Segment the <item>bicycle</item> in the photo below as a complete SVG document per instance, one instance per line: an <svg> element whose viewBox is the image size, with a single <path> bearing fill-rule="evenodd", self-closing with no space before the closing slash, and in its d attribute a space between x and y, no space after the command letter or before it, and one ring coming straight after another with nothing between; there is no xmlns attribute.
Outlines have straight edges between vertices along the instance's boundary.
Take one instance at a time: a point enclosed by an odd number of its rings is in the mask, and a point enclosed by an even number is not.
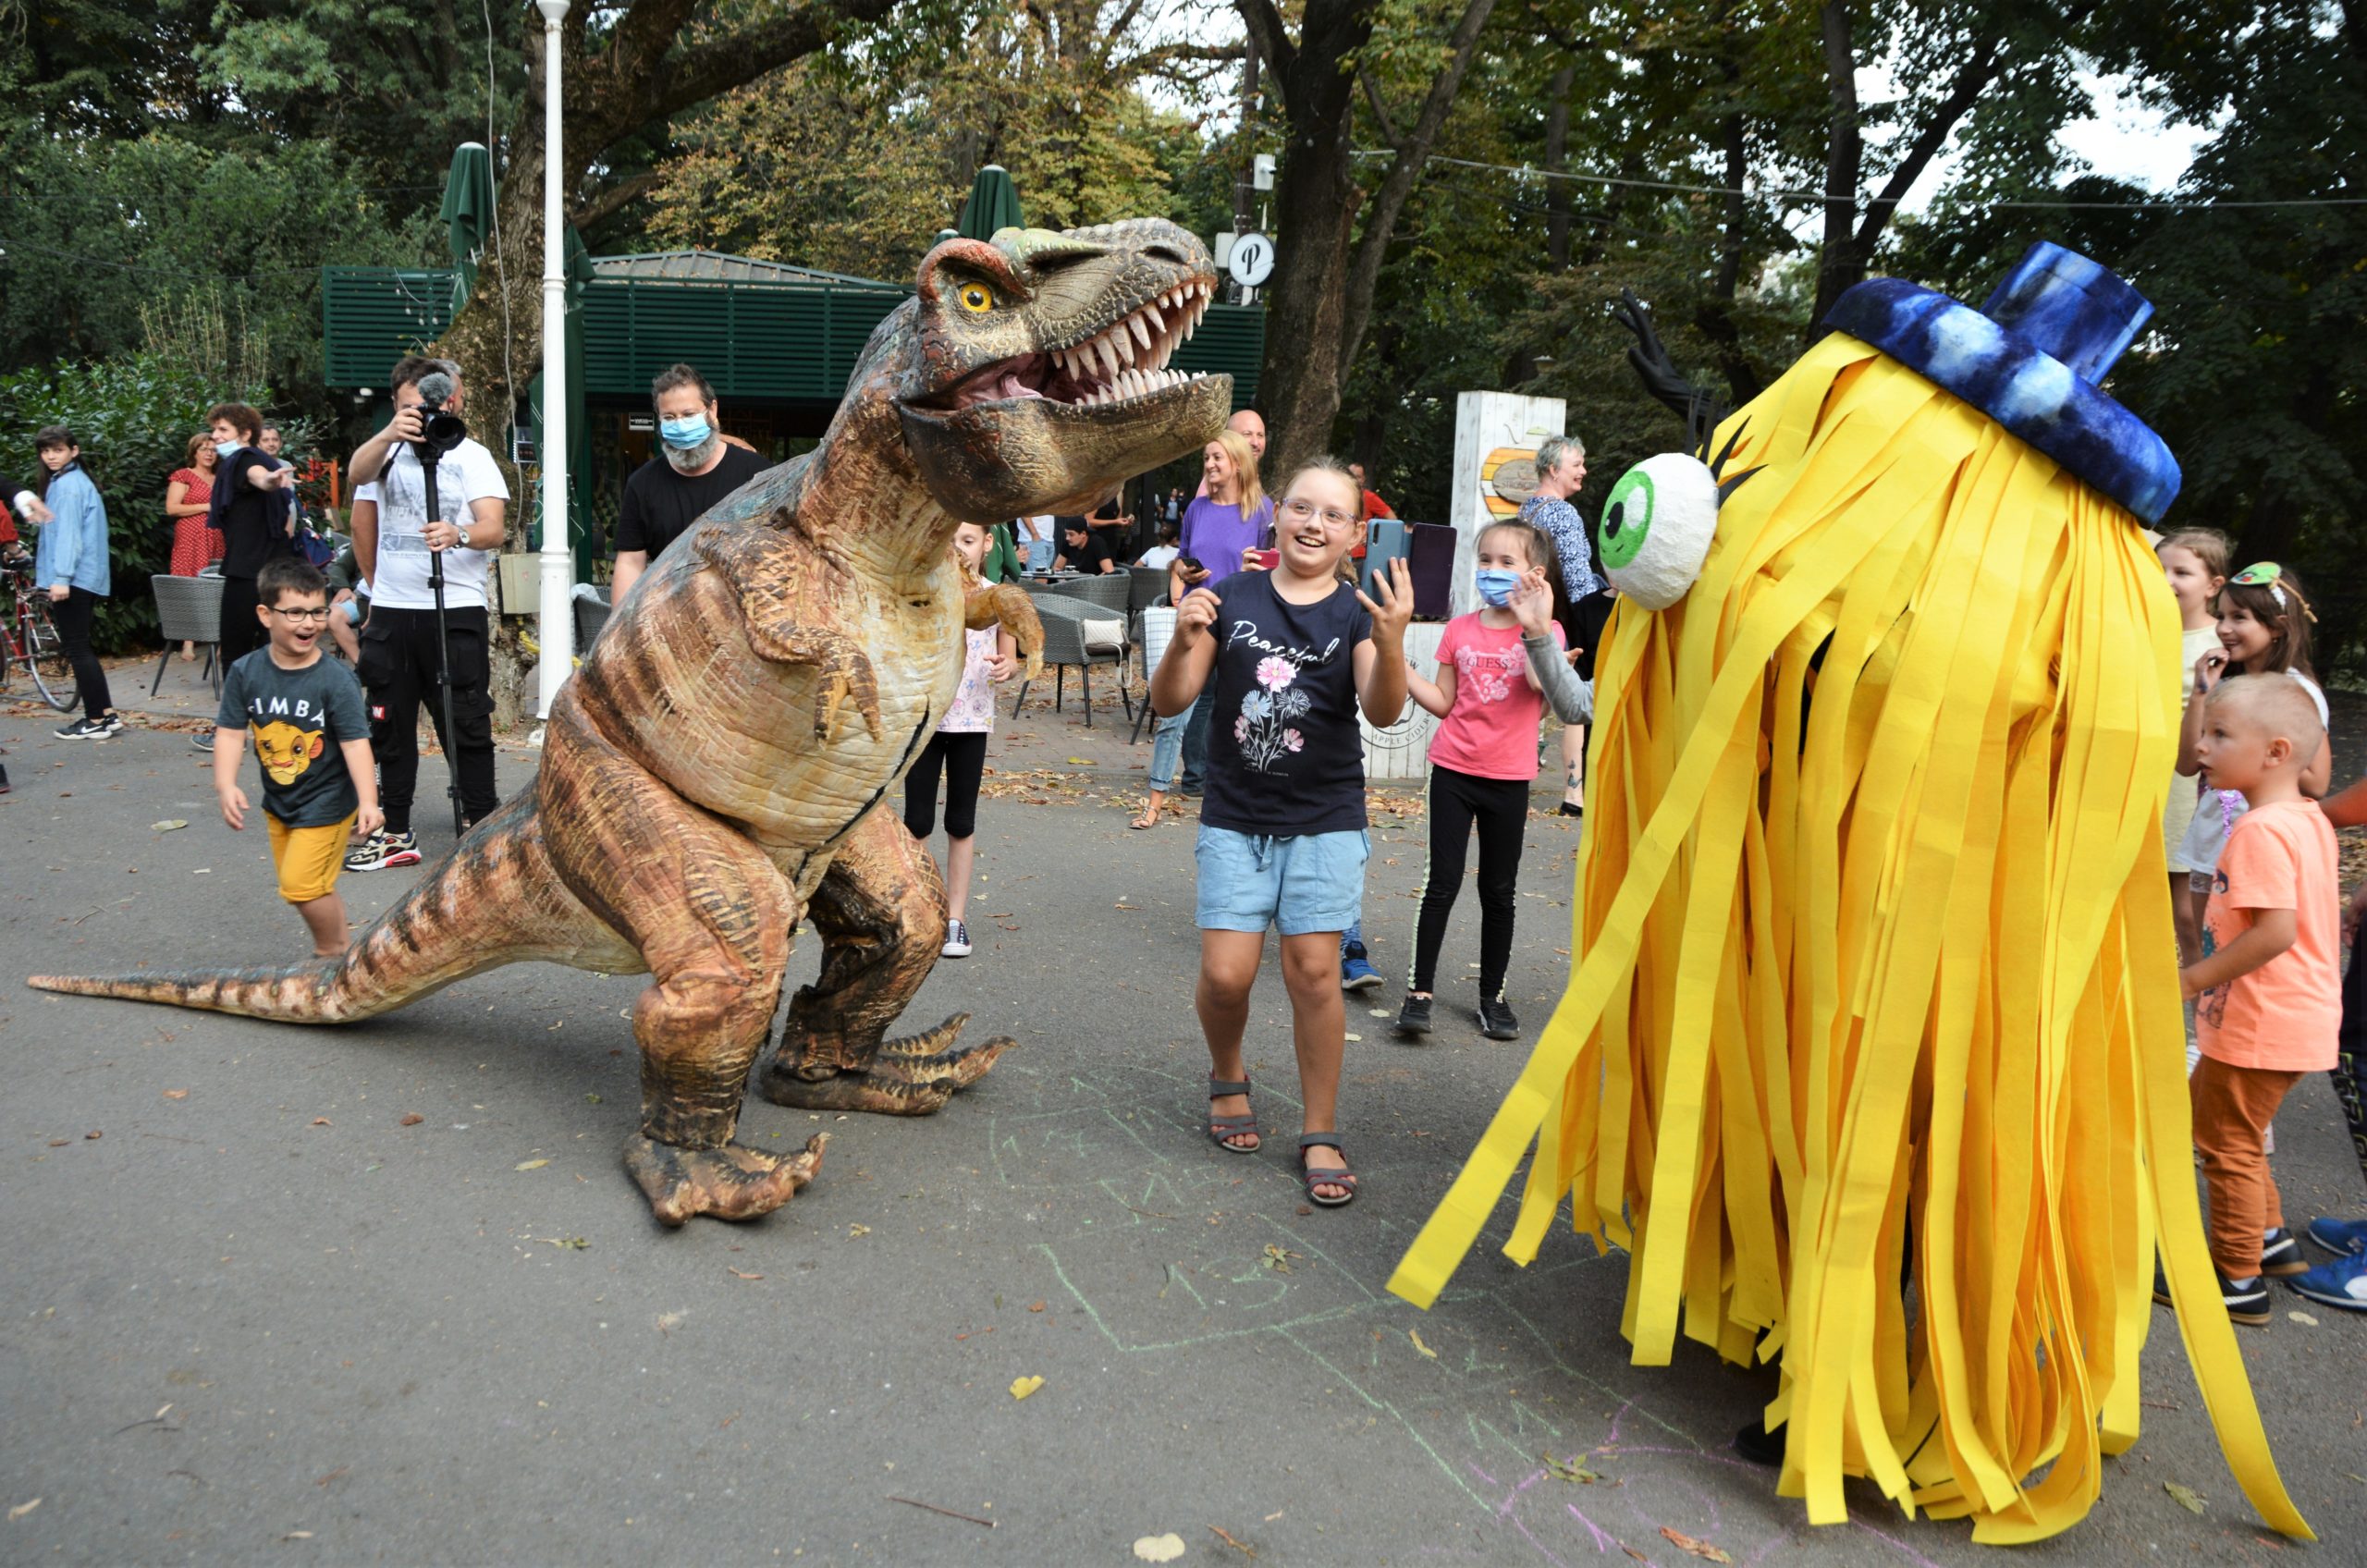
<svg viewBox="0 0 2367 1568"><path fill-rule="evenodd" d="M4 575L11 598L5 619L0 619L0 693L6 693L15 671L21 666L43 699L54 710L67 711L74 705L77 685L52 616L48 597L34 583L32 562L29 559L6 561Z"/></svg>

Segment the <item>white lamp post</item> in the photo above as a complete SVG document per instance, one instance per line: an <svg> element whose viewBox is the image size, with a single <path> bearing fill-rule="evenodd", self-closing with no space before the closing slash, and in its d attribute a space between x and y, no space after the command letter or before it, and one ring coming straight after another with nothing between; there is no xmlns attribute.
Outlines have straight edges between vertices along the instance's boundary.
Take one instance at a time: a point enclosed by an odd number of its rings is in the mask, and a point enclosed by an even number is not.
<svg viewBox="0 0 2367 1568"><path fill-rule="evenodd" d="M572 565L567 529L568 452L565 316L565 225L562 197L562 85L560 31L570 0L533 0L546 31L545 198L545 257L542 295L543 402L538 457L541 462L542 512L540 611L541 654L537 717L547 720L559 688L570 673L573 655Z"/></svg>

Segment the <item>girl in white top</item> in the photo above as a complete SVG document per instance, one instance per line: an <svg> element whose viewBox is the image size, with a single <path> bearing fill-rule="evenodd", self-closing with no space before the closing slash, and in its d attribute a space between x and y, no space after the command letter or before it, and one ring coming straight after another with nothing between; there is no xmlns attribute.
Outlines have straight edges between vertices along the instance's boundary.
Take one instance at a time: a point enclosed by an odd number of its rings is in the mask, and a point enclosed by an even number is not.
<svg viewBox="0 0 2367 1568"><path fill-rule="evenodd" d="M2310 668L2311 625L2315 620L2297 577L2274 563L2258 563L2233 576L2216 596L2218 646L2200 655L2194 667L2193 697L2200 700L2223 679L2244 674L2287 673L2309 691L2324 723L2329 721L2326 701ZM2209 789L2207 778L2202 798L2180 848L2189 870L2190 886L2206 897L2230 827L2248 807L2241 794ZM2195 754L2204 703L2190 700L2182 721L2178 772L2190 778L2200 772ZM2300 775L2301 790L2312 799L2324 797L2331 778L2331 732Z"/></svg>
<svg viewBox="0 0 2367 1568"><path fill-rule="evenodd" d="M975 817L988 739L994 725L993 685L1008 680L1016 668L1014 641L1009 632L993 627L965 631L965 660L961 682L941 722L906 776L904 822L912 836L925 842L936 832L940 775L945 785L944 826L948 840L943 870L948 918L941 954L952 958L967 957L974 949L965 923L967 896L975 857ZM987 528L965 521L955 532L952 546L969 581L977 580L990 540Z"/></svg>
<svg viewBox="0 0 2367 1568"><path fill-rule="evenodd" d="M2196 666L2204 655L2219 646L2214 601L2226 583L2230 563L2230 542L2219 530L2191 527L2172 533L2156 545L2156 553L2182 616L2181 670L2186 674L2181 691L2181 715L2192 711ZM2165 808L2164 831L2175 926L2182 967L2199 962L2202 900L2192 893L2182 845L2196 811L2202 785L2181 766L2174 774Z"/></svg>

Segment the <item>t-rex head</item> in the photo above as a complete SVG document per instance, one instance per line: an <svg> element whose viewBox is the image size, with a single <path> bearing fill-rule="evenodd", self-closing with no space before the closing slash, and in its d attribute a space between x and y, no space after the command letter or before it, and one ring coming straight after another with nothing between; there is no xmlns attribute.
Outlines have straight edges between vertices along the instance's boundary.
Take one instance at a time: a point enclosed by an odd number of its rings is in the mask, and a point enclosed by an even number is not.
<svg viewBox="0 0 2367 1568"><path fill-rule="evenodd" d="M1201 320L1217 287L1211 258L1195 236L1165 220L1137 220L1062 232L1005 228L989 242L950 239L933 250L919 267L914 310L914 346L893 394L908 447L933 498L954 516L987 521L1041 512L1083 512L1127 479L1197 447L1221 429L1231 409L1232 377L1169 372L1168 360Z"/></svg>

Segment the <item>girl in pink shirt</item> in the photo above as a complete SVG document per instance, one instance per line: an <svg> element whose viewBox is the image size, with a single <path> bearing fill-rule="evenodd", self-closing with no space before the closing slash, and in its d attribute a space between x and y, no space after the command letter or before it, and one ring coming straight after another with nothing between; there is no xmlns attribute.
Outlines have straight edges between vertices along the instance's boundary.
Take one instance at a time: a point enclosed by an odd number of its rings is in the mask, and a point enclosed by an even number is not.
<svg viewBox="0 0 2367 1568"><path fill-rule="evenodd" d="M1538 772L1538 740L1545 702L1523 645L1522 628L1510 603L1525 573L1541 570L1550 581L1557 570L1552 544L1539 529L1512 521L1489 527L1477 541L1475 582L1485 607L1450 621L1441 643L1436 681L1409 677L1409 695L1442 721L1429 747L1429 852L1406 998L1396 1026L1402 1035L1429 1033L1437 956L1464 877L1467 843L1476 826L1479 843L1478 876L1481 920L1479 1025L1490 1039L1517 1039L1520 1026L1502 996L1515 925L1517 870L1523 848L1530 787ZM1557 649L1564 640L1557 624L1550 631Z"/></svg>

